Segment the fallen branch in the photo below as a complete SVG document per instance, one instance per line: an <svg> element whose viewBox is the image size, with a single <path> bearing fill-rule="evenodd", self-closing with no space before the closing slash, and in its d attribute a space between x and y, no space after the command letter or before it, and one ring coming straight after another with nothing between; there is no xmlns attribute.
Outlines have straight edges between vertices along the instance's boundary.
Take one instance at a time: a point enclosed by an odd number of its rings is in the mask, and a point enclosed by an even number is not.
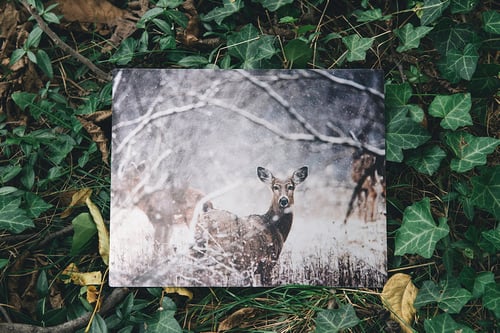
<svg viewBox="0 0 500 333"><path fill-rule="evenodd" d="M87 324L93 314L89 312L80 317L56 326L46 327L39 327L27 324L7 323L0 323L0 332L36 333L48 333L53 332L64 333L68 332L69 333L74 332L78 329L83 327ZM114 308L129 294L129 288L115 288L112 292L106 299L99 313L102 315L107 313Z"/></svg>
<svg viewBox="0 0 500 333"><path fill-rule="evenodd" d="M95 73L98 78L103 81L110 81L112 77L110 74L105 72L96 66L88 59L80 54L59 38L59 37L46 23L34 9L28 4L26 0L20 0L21 3L28 11L33 17L39 25L42 30L47 34L56 45L86 66L93 72Z"/></svg>

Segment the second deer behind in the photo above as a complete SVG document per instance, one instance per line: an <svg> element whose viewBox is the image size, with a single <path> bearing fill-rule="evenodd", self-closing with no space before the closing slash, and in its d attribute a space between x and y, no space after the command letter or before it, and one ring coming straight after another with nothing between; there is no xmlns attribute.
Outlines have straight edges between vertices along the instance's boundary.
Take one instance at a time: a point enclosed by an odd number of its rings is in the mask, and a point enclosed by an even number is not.
<svg viewBox="0 0 500 333"><path fill-rule="evenodd" d="M294 203L294 193L296 186L304 181L308 175L308 167L304 166L294 171L290 177L285 179L276 178L270 171L262 167L257 167L257 175L260 180L269 186L273 194L269 209L265 214L240 217L228 211L216 209L211 209L201 214L197 225L195 238L196 243L192 250L195 257L204 259L203 264L212 265L215 271L208 273L219 282L234 281L234 275L240 276L240 283L251 285L272 285L272 270L278 259L291 228L293 219L292 207Z"/></svg>

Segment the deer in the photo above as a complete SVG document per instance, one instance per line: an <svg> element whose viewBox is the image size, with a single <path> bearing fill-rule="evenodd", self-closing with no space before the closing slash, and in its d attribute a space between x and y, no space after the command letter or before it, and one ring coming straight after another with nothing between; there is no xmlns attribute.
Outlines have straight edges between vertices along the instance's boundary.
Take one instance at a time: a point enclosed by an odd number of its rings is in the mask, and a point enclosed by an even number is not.
<svg viewBox="0 0 500 333"><path fill-rule="evenodd" d="M260 215L256 214L240 217L228 211L211 208L200 214L195 233L195 244L192 248L193 256L197 258L210 257L221 264L232 272L243 273L249 283L265 286L272 284L272 271L278 260L282 249L292 227L293 217L292 207L294 203L294 193L296 186L300 184L307 178L309 170L306 165L294 171L290 177L283 179L276 178L268 169L258 166L257 173L259 180L268 185L272 192L272 197L270 206L266 213Z"/></svg>
<svg viewBox="0 0 500 333"><path fill-rule="evenodd" d="M354 210L354 202L357 200L359 207L364 210L364 221L374 221L375 219L376 208L378 193L375 187L378 181L382 187L382 197L385 198L385 162L383 158L363 151L356 151L353 155L353 160L352 164L351 177L356 184L351 197L344 222L345 223Z"/></svg>

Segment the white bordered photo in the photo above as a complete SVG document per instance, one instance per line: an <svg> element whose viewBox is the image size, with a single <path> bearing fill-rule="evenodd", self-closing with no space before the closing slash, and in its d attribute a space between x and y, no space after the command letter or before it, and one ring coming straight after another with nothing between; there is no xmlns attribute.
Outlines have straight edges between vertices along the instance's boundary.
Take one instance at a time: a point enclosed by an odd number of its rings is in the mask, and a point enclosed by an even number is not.
<svg viewBox="0 0 500 333"><path fill-rule="evenodd" d="M208 286L213 287L272 286L290 284L359 287L382 287L387 275L387 251L385 205L385 145L383 72L374 70L211 70L123 69L115 72L113 85L112 170L110 236L110 286Z"/></svg>

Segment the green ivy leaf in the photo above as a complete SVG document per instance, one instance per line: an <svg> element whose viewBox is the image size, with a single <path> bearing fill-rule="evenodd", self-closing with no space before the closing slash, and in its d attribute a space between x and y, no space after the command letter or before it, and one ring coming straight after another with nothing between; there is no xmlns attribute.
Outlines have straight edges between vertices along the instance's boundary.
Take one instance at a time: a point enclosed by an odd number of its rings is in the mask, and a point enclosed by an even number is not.
<svg viewBox="0 0 500 333"><path fill-rule="evenodd" d="M465 132L449 132L445 134L445 142L452 150L456 157L451 162L450 166L452 170L460 173L468 171L477 166L486 164L486 159L487 155L493 152L500 143L500 140L488 137L477 137Z"/></svg>
<svg viewBox="0 0 500 333"><path fill-rule="evenodd" d="M432 27L421 26L416 28L410 23L408 23L399 29L395 29L394 32L400 40L402 44L396 48L397 52L403 52L415 48L419 48L420 40L430 32L434 28Z"/></svg>
<svg viewBox="0 0 500 333"><path fill-rule="evenodd" d="M438 303L438 307L444 311L452 314L459 313L465 304L472 298L472 294L468 290L461 288L455 280L440 281L439 286L433 281L428 280L423 283L413 305L418 309L428 304L434 303Z"/></svg>
<svg viewBox="0 0 500 333"><path fill-rule="evenodd" d="M472 202L475 206L492 214L498 220L500 220L500 166L498 166L479 168L480 175L471 178L471 182L473 187L472 192Z"/></svg>
<svg viewBox="0 0 500 333"><path fill-rule="evenodd" d="M464 94L455 94L450 96L442 95L436 96L429 107L429 114L435 117L443 118L440 124L442 128L455 130L460 127L469 125L473 125L470 113L472 103L470 93Z"/></svg>
<svg viewBox="0 0 500 333"><path fill-rule="evenodd" d="M399 162L403 161L403 150L416 148L430 139L431 137L425 129L420 124L415 122L412 118L408 116L409 109L406 107L400 107L398 108L390 108L387 110L388 114L388 122L386 130L386 145L387 155L386 157L388 161Z"/></svg>
<svg viewBox="0 0 500 333"><path fill-rule="evenodd" d="M357 10L353 13L357 18L357 22L363 23L367 22L371 22L379 20L385 20L390 19L390 15L383 16L380 8L374 8L376 9L364 10Z"/></svg>
<svg viewBox="0 0 500 333"><path fill-rule="evenodd" d="M410 166L419 172L430 176L434 174L438 169L442 161L446 156L446 152L438 146L432 146L419 150L415 151L412 155L407 158L406 163Z"/></svg>
<svg viewBox="0 0 500 333"><path fill-rule="evenodd" d="M385 84L385 104L387 108L405 106L408 102L412 95L412 89L410 84L406 82L402 84Z"/></svg>
<svg viewBox="0 0 500 333"><path fill-rule="evenodd" d="M476 70L476 68L479 57L476 46L473 44L468 44L462 49L452 49L438 62L438 66L444 78L453 83L457 83L460 79L471 80Z"/></svg>
<svg viewBox="0 0 500 333"><path fill-rule="evenodd" d="M0 196L0 229L9 231L9 232L17 234L23 231L28 228L34 227L33 221L27 216L26 211L20 208L21 202L20 198L13 199L7 196Z"/></svg>
<svg viewBox="0 0 500 333"><path fill-rule="evenodd" d="M496 283L490 283L490 284L485 285L483 299L482 297L484 307L490 310L495 314L496 318L500 318L500 284Z"/></svg>
<svg viewBox="0 0 500 333"><path fill-rule="evenodd" d="M435 27L433 31L428 35L433 42L435 47L442 56L445 56L451 50L461 50L468 44L477 44L481 42L473 26L466 24L456 24L450 19L442 19Z"/></svg>
<svg viewBox="0 0 500 333"><path fill-rule="evenodd" d="M500 78L497 73L500 73L500 64L478 64L477 68L472 78L467 86L467 91L471 93L472 96L477 97L484 97L488 98L496 93L500 88Z"/></svg>
<svg viewBox="0 0 500 333"><path fill-rule="evenodd" d="M118 65L125 65L132 61L135 54L135 51L138 45L138 41L136 39L129 37L122 42L117 50L114 55L110 58L110 62L115 63Z"/></svg>
<svg viewBox="0 0 500 333"><path fill-rule="evenodd" d="M26 211L29 217L32 218L37 218L44 212L54 206L48 203L47 203L41 198L37 195L31 192L26 192L24 196L25 201Z"/></svg>
<svg viewBox="0 0 500 333"><path fill-rule="evenodd" d="M182 328L176 320L174 316L176 309L175 303L168 297L163 297L162 309L158 310L154 318L149 322L147 327L146 332L161 332L182 333Z"/></svg>
<svg viewBox="0 0 500 333"><path fill-rule="evenodd" d="M304 68L307 64L307 62L311 59L313 52L307 43L302 40L298 39L294 39L289 42L285 45L284 50L285 55L288 62L288 68Z"/></svg>
<svg viewBox="0 0 500 333"><path fill-rule="evenodd" d="M402 226L397 230L395 244L395 255L399 255L416 253L426 258L430 258L438 241L448 235L449 229L445 218L440 218L438 227L435 223L430 210L430 202L429 198L426 198L406 208L404 212Z"/></svg>
<svg viewBox="0 0 500 333"><path fill-rule="evenodd" d="M348 50L347 55L347 61L351 62L356 61L360 61L365 60L366 56L366 51L373 45L374 38L363 38L357 35L358 34L354 34L342 38L342 41Z"/></svg>
<svg viewBox="0 0 500 333"><path fill-rule="evenodd" d="M487 11L483 12L482 16L483 20L483 27L484 31L495 34L500 34L500 14L498 11L490 10L492 11Z"/></svg>
<svg viewBox="0 0 500 333"><path fill-rule="evenodd" d="M346 304L348 305L343 305L337 309L327 310L320 310L317 315L316 322L316 333L335 333L345 329L353 327L357 325L360 321L355 312L351 304Z"/></svg>
<svg viewBox="0 0 500 333"><path fill-rule="evenodd" d="M439 315L429 319L425 319L424 324L424 329L426 333L455 333L459 332L464 333L474 333L474 330L473 330L467 326L458 323L454 321L452 317L449 314L446 313Z"/></svg>
<svg viewBox="0 0 500 333"><path fill-rule="evenodd" d="M473 289L472 294L473 298L476 299L482 297L484 294L485 289L486 285L490 284L491 283L495 283L495 279L494 274L493 272L486 271L488 272L482 272L477 275L474 281Z"/></svg>
<svg viewBox="0 0 500 333"><path fill-rule="evenodd" d="M422 14L420 18L421 24L423 26L429 25L438 19L449 5L451 0L443 0L445 1L437 0L424 0L422 9Z"/></svg>
<svg viewBox="0 0 500 333"><path fill-rule="evenodd" d="M215 21L219 26L224 19L228 17L237 12L245 6L242 0L223 0L223 7L217 7L212 10L202 17L202 20L207 22L211 21Z"/></svg>
<svg viewBox="0 0 500 333"><path fill-rule="evenodd" d="M293 0L256 0L256 2L261 3L263 7L272 12L273 12L285 5L293 3Z"/></svg>
<svg viewBox="0 0 500 333"><path fill-rule="evenodd" d="M274 37L266 35L260 35L257 29L252 24L248 24L240 30L240 31L229 36L227 41L228 49L228 53L232 56L234 56L243 61L242 68L247 69L260 68L263 60L271 58L276 52L274 45Z"/></svg>
<svg viewBox="0 0 500 333"><path fill-rule="evenodd" d="M97 232L96 226L90 214L88 213L81 213L71 221L74 229L74 233L72 242L72 246L70 254L73 256L79 254L88 244L92 239Z"/></svg>
<svg viewBox="0 0 500 333"><path fill-rule="evenodd" d="M496 251L500 250L500 226L495 229L482 232L481 235L485 240L491 243L494 247Z"/></svg>
<svg viewBox="0 0 500 333"><path fill-rule="evenodd" d="M451 2L451 14L467 13L473 10L477 4L479 0L455 0Z"/></svg>

